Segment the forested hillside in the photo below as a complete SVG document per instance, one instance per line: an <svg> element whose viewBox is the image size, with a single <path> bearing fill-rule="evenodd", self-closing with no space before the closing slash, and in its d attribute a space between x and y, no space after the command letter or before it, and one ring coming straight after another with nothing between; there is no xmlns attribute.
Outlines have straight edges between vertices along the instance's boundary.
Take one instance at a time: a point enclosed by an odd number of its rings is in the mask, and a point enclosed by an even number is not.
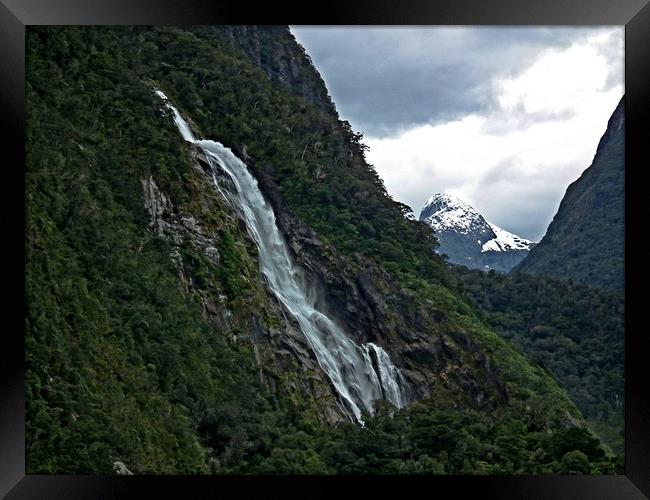
<svg viewBox="0 0 650 500"><path fill-rule="evenodd" d="M366 163L361 136L338 118L320 78L286 28L226 31L208 28L64 27L27 28L26 301L26 467L28 473L317 473L613 473L618 465L585 425L582 415L553 377L496 334L490 318L482 318L458 290L457 279L432 250L437 244L426 225L404 218L407 208L389 198L376 172ZM297 326L268 291L258 266L258 250L237 213L215 189L200 150L184 142L153 88L162 88L200 135L232 147L257 178L296 260L322 292L322 303L355 341L381 344L405 375L414 402L399 411L382 401L363 427L348 420L337 395Z"/></svg>
<svg viewBox="0 0 650 500"><path fill-rule="evenodd" d="M482 273L458 269L457 274L462 292L477 309L482 319L499 334L513 343L526 353L531 361L543 367L556 378L604 441L618 453L624 453L624 295L622 291L594 288L568 281L517 274L506 276L495 273Z"/></svg>

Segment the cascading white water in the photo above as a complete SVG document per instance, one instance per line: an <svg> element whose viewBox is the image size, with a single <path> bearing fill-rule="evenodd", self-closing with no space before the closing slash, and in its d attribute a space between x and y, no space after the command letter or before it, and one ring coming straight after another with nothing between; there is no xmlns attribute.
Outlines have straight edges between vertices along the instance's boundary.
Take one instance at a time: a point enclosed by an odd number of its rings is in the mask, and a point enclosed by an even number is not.
<svg viewBox="0 0 650 500"><path fill-rule="evenodd" d="M385 398L399 408L405 406L408 402L405 397L406 395L403 389L406 385L401 373L399 370L391 361L388 353L379 346L373 343L369 343L363 348L374 352L378 369L380 382L384 392Z"/></svg>
<svg viewBox="0 0 650 500"><path fill-rule="evenodd" d="M316 307L316 292L305 278L301 269L293 263L286 244L276 224L273 210L266 202L255 179L244 164L227 148L215 141L197 139L189 126L162 91L155 90L173 113L175 122L184 139L195 144L205 153L212 168L215 187L244 218L249 233L259 248L259 265L270 289L286 309L296 320L315 354L319 364L331 380L339 395L353 413L357 421L361 421L362 412L374 413L374 401L384 398L397 407L406 405L405 382L398 368L393 365L388 354L378 345L371 343L361 346L355 344L334 321ZM234 189L221 189L214 172L217 168L224 172L231 178Z"/></svg>

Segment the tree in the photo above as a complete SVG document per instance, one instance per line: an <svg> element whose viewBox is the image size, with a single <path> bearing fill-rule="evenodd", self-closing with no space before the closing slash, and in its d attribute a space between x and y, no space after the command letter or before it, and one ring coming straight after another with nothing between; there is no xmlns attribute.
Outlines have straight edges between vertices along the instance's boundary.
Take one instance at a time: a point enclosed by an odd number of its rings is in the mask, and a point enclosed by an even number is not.
<svg viewBox="0 0 650 500"><path fill-rule="evenodd" d="M585 454L578 450L573 450L564 454L561 460L560 467L561 467L560 472L564 474L587 474L591 471L590 463Z"/></svg>

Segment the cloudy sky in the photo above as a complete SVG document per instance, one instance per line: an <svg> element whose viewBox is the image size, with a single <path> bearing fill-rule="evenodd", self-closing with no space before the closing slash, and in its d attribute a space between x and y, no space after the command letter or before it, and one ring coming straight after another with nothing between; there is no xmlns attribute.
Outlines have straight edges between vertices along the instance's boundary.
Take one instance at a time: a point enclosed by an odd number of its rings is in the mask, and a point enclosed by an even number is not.
<svg viewBox="0 0 650 500"><path fill-rule="evenodd" d="M384 181L390 195L411 207L417 217L425 201L435 192L446 192L459 196L480 211L490 221L521 236L538 241L543 236L568 185L589 166L609 118L623 94L624 27L574 28L468 27L293 27L292 32L305 48L324 79L342 118L350 121L354 130L363 133L370 150L366 155Z"/></svg>

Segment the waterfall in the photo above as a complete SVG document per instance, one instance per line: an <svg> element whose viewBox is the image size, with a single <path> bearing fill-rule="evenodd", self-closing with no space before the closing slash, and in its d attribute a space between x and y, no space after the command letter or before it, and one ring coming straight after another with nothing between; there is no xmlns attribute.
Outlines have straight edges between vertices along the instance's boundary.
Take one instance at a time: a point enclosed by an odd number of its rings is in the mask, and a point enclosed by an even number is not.
<svg viewBox="0 0 650 500"><path fill-rule="evenodd" d="M291 258L287 245L276 224L274 212L264 198L255 179L245 164L234 155L230 149L217 142L196 138L188 124L160 90L154 90L174 116L174 121L184 139L194 144L204 152L213 170L213 180L215 187L242 216L250 235L259 249L259 266L270 290L298 324L321 367L330 379L338 394L357 421L361 421L363 411L372 414L374 401L384 398L397 407L403 407L407 402L404 390L406 384L398 368L393 365L388 354L378 345L371 343L360 346L353 342L335 322L316 306L317 292ZM215 174L217 170L224 172L230 178L233 187L226 188L219 185Z"/></svg>

